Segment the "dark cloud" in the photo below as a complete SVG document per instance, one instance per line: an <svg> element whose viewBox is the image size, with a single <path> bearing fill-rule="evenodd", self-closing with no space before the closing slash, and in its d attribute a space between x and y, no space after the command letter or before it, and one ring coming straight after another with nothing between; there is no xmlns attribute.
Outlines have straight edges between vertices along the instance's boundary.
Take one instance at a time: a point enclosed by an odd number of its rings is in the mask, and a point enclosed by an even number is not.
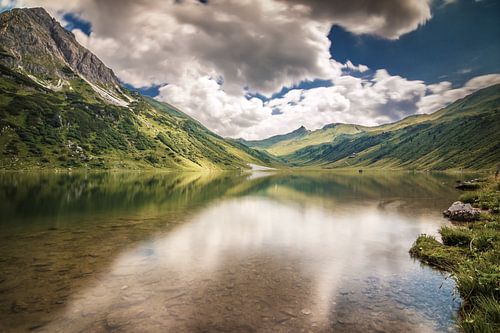
<svg viewBox="0 0 500 333"><path fill-rule="evenodd" d="M176 1L136 0L114 0L36 1L26 1L26 3L43 3L55 10L72 10L92 22L93 40L88 46L116 69L121 78L135 85L143 86L173 82L190 71L197 75L214 75L224 77L224 89L232 94L241 93L243 87L247 87L251 92L259 92L268 95L280 90L284 86L291 86L307 79L327 79L332 76L332 70L329 66L329 51L330 41L326 36L332 23L341 24L351 31L376 34L388 38L394 38L413 29L430 17L430 8L427 0L379 0L375 1L357 0L344 1L296 0L215 0L203 3L197 0Z"/></svg>
<svg viewBox="0 0 500 333"><path fill-rule="evenodd" d="M298 5L307 8L307 12L313 19L324 20L341 25L352 32L374 34L386 38L394 39L405 33L412 31L431 17L430 0L351 0L347 1L341 0L277 0L290 5Z"/></svg>
<svg viewBox="0 0 500 333"><path fill-rule="evenodd" d="M327 74L324 67L328 65L329 54L323 49L330 44L325 35L318 41L317 30L306 22L300 22L299 18L290 13L272 8L273 12L257 1L251 5L244 1L215 1L201 10L194 10L189 6L178 6L174 11L176 20L181 24L195 27L199 34L184 41L190 49L190 55L210 63L224 78L226 89L236 89L240 91L244 85L251 91L271 93L285 85L290 85L306 78L323 77ZM232 87L233 82L237 85Z"/></svg>

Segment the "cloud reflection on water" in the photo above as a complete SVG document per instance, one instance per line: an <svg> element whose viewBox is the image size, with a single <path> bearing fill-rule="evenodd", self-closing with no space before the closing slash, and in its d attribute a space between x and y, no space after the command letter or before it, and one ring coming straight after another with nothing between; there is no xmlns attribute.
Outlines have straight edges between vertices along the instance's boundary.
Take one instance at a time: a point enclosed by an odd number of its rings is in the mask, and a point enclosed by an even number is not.
<svg viewBox="0 0 500 333"><path fill-rule="evenodd" d="M173 329L178 332L195 330L196 324L245 331L244 327L265 331L310 328L360 331L380 326L386 331L433 331L450 324L452 309L439 309L434 303L431 308L449 319L443 323L432 322L432 312L418 304L403 311L398 308L398 295L389 293L370 299L365 296L398 280L411 298L417 293L435 297L435 303L451 298L451 282L438 292L442 280L437 273L412 261L407 252L416 235L436 231L436 220L434 216L418 214L410 217L387 205L382 206L376 201L357 203L327 205L328 197L318 205L308 202L259 196L245 196L216 202L167 234L159 236L124 253L115 260L109 272L98 285L83 291L69 303L63 322L53 322L47 329L62 330L70 326L76 330L99 326L96 316L107 322L115 313L122 313L116 324L127 332L139 327L147 331L156 329L151 321L126 321L123 317L150 318L163 314L157 320L161 327ZM225 309L246 308L242 303L263 300L265 309L251 308L243 316ZM352 318L368 312L376 314L381 304L385 307L381 316L391 320L375 323L371 315L356 323ZM428 284L418 286L419 290L411 290L411 279L418 279ZM339 312L338 303L351 305L350 313ZM361 302L368 308L364 310L356 308ZM280 324L283 314L290 317ZM216 304L227 304L219 311ZM129 312L123 314L122 302ZM177 309L175 313L168 312L170 307ZM256 274L255 279L249 278L250 274ZM264 317L273 318L263 322Z"/></svg>

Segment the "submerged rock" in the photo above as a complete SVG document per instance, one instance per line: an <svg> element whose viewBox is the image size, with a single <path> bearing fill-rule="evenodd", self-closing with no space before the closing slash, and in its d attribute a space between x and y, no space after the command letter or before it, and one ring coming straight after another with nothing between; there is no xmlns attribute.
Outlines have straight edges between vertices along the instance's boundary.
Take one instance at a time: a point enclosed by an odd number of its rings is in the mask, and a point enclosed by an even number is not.
<svg viewBox="0 0 500 333"><path fill-rule="evenodd" d="M304 315L309 315L313 312L309 309L305 308L301 310L301 313Z"/></svg>
<svg viewBox="0 0 500 333"><path fill-rule="evenodd" d="M448 218L455 221L462 221L466 222L478 220L480 216L480 210L473 207L469 204L464 203L457 201L452 204L448 209L443 212L443 215Z"/></svg>
<svg viewBox="0 0 500 333"><path fill-rule="evenodd" d="M467 191L472 191L476 190L480 188L480 184L475 181L466 181L461 183L460 183L457 185L455 187L460 190Z"/></svg>

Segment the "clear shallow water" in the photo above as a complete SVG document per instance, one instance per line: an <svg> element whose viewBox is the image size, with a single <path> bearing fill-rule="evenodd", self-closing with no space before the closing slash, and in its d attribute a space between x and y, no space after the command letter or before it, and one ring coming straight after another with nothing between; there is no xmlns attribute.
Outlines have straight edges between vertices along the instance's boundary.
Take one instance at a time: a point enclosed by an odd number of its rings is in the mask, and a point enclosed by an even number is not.
<svg viewBox="0 0 500 333"><path fill-rule="evenodd" d="M454 317L460 303L453 291L453 281L445 275L420 264L409 257L408 250L419 233L435 234L440 226L448 223L440 214L459 195L453 188L455 176L402 173L342 174L325 173L232 175L92 173L88 174L0 174L0 331L81 332L439 332L454 331Z"/></svg>

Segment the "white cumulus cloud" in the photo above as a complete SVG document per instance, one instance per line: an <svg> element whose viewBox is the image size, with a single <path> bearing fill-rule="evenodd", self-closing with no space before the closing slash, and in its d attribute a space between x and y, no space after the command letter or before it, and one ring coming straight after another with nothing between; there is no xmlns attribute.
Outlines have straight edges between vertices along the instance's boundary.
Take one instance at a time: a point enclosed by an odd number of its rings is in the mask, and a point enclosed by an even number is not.
<svg viewBox="0 0 500 333"><path fill-rule="evenodd" d="M306 0L210 0L207 5L195 0L74 0L70 1L50 0L18 0L16 6L43 6L61 21L64 13L71 12L92 23L92 32L89 37L79 30L74 30L76 38L114 70L120 79L137 87L162 86L158 99L175 105L221 135L254 139L291 131L302 125L314 130L334 121L373 125L400 119L411 114L432 112L480 88L500 82L498 74L476 77L460 88L453 88L449 81L428 85L421 81L407 79L381 69L370 69L365 64L340 63L331 59L330 50L331 43L327 36L332 24L337 24L356 34L369 34L389 39L395 39L418 28L431 18L431 0ZM270 98L285 87L296 87L302 82L318 79L328 81L332 86L290 90L283 97ZM257 93L269 97L264 101L253 96Z"/></svg>

